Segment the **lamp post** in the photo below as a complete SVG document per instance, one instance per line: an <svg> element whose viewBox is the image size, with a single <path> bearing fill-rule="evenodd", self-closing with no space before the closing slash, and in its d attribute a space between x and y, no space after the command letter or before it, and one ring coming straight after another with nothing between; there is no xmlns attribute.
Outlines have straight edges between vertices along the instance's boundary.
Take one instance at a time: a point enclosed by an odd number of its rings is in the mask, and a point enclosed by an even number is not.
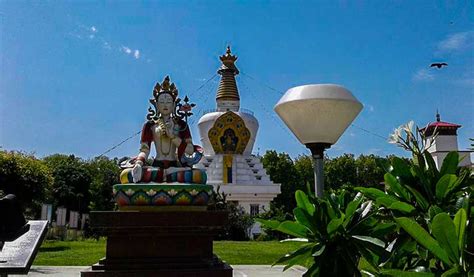
<svg viewBox="0 0 474 277"><path fill-rule="evenodd" d="M274 107L275 111L297 138L300 142L310 149L314 163L315 185L315 192L317 197L322 197L324 188L323 165L324 151L336 143L343 133L360 112L363 106L352 94L350 91L341 86L332 84L313 84L295 87L288 90Z"/></svg>

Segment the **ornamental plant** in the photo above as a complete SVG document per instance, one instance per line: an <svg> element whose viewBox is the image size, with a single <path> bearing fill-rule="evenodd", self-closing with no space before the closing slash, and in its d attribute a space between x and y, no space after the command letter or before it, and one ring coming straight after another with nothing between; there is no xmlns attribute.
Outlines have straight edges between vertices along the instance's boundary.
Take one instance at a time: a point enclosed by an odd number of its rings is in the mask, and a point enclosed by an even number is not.
<svg viewBox="0 0 474 277"><path fill-rule="evenodd" d="M413 131L413 120L407 124L399 127L390 137L390 142L394 143L405 149L409 150L412 154L412 160L405 160L395 157L387 168L388 172L384 175L385 191L374 188L366 188L360 187L354 188L373 200L378 204L394 212L396 214L413 215L419 223L424 225L438 213L445 211L452 215L461 207L467 208L472 187L472 181L469 177L469 171L462 171L458 169L460 159L458 152L450 152L444 160L440 170L438 170L432 156L427 150L431 146L432 140L427 141L423 139L423 134L417 126L415 135Z"/></svg>
<svg viewBox="0 0 474 277"><path fill-rule="evenodd" d="M318 199L311 194L309 196L299 189L295 194L297 206L293 211L294 220L283 221L256 219L267 228L279 231L297 238L297 240L306 242L299 249L279 259L275 263L286 263L285 270L297 264L307 266L309 270L302 276L361 276L359 269L359 262L362 257L373 266L377 266L388 253L385 249L386 245L383 239L385 235L394 231L396 224L380 222L376 217L372 201L368 201L359 193L354 199L350 199L350 194L344 191L337 195L331 194Z"/></svg>
<svg viewBox="0 0 474 277"><path fill-rule="evenodd" d="M451 241L456 238L450 230L449 220L454 217L457 226L467 226L467 230L472 230L472 222L469 226L469 219L473 216L472 201L473 181L470 175L471 170L460 170L459 165L460 158L457 152L450 152L444 160L440 170L438 170L431 155L427 150L433 141L423 140L423 134L418 127L413 134L413 122L398 127L391 136L391 142L409 150L412 154L412 160L405 160L394 158L384 177L385 189L357 187L355 189L374 201L379 208L379 214L393 219L401 227L391 244L390 257L386 263L382 265L386 268L395 268L407 271L430 272L441 273L445 271L460 272L467 272L466 261L472 260L472 255L463 253L470 253L467 248L468 244L465 237L459 238L455 241L461 241L456 249L446 250L447 255L441 254L440 248L448 246L442 241L438 242L430 236L432 235L439 241L442 235L449 236ZM394 271L396 276L400 275L400 271ZM446 230L440 222L446 223ZM453 255L457 250L459 255ZM451 253L450 259L445 259ZM374 271L379 274L384 271Z"/></svg>

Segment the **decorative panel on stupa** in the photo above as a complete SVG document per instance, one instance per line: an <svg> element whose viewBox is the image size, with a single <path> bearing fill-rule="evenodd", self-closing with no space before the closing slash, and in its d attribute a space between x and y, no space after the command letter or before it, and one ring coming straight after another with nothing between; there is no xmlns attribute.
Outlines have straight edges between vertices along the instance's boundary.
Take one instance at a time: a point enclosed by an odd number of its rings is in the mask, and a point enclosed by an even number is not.
<svg viewBox="0 0 474 277"><path fill-rule="evenodd" d="M208 133L209 139L214 150L215 154L242 154L246 147L250 138L250 132L241 117L231 111L229 111L220 116L215 122L213 126Z"/></svg>

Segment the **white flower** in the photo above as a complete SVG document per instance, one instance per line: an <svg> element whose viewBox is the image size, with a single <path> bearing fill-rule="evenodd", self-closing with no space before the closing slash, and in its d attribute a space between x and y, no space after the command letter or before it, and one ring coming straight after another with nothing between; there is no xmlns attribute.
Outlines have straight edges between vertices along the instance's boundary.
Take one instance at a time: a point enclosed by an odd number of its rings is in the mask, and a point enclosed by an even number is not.
<svg viewBox="0 0 474 277"><path fill-rule="evenodd" d="M399 143L399 142L401 138L402 133L402 129L405 127L403 125L394 130L394 131L389 137L388 142L394 144Z"/></svg>
<svg viewBox="0 0 474 277"><path fill-rule="evenodd" d="M126 193L128 196L132 196L134 193L134 191L133 190L129 188L126 192Z"/></svg>
<svg viewBox="0 0 474 277"><path fill-rule="evenodd" d="M411 120L405 125L405 128L404 128L406 132L414 133L413 132L414 122L415 121Z"/></svg>
<svg viewBox="0 0 474 277"><path fill-rule="evenodd" d="M151 189L146 193L150 196L154 196L156 193L157 192L152 189Z"/></svg>
<svg viewBox="0 0 474 277"><path fill-rule="evenodd" d="M194 189L191 191L190 190L190 194L193 196L197 195L198 193L198 191Z"/></svg>
<svg viewBox="0 0 474 277"><path fill-rule="evenodd" d="M172 196L173 196L177 194L177 191L173 189L172 189L167 193Z"/></svg>

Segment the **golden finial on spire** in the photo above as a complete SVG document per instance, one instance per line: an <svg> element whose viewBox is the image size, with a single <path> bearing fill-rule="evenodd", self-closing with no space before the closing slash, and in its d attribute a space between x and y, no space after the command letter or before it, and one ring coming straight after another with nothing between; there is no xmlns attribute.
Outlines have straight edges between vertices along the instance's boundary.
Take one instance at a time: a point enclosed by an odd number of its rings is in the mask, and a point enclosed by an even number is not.
<svg viewBox="0 0 474 277"><path fill-rule="evenodd" d="M234 62L238 59L237 58L234 54L233 56L231 50L230 46L227 46L226 54L219 57L223 64L228 67L233 67Z"/></svg>

